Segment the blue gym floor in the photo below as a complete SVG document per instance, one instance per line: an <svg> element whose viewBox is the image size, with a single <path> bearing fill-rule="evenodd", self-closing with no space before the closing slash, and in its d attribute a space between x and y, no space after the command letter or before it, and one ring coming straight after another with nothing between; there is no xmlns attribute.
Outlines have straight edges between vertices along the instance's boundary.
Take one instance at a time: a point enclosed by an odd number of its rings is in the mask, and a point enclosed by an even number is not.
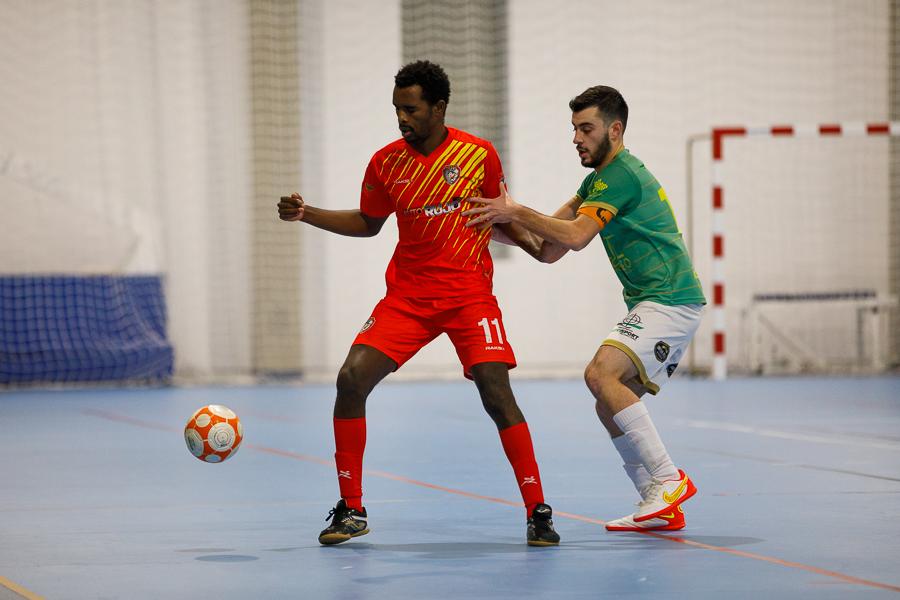
<svg viewBox="0 0 900 600"><path fill-rule="evenodd" d="M526 547L524 511L496 431L470 383L383 383L369 399L364 491L372 533L339 546L321 547L315 539L338 495L332 457L332 386L274 386L135 390L9 391L0 394L0 598L94 599L441 598L832 598L897 596L900 582L900 378L743 379L720 383L677 378L647 403L676 464L688 470L700 492L684 506L688 525L685 531L655 534L605 532L603 522L630 512L636 497L581 381L516 381L514 388L533 435L545 492L563 541L559 548ZM212 402L235 409L244 424L245 442L226 464L204 464L189 455L182 438L182 426L195 409Z"/></svg>

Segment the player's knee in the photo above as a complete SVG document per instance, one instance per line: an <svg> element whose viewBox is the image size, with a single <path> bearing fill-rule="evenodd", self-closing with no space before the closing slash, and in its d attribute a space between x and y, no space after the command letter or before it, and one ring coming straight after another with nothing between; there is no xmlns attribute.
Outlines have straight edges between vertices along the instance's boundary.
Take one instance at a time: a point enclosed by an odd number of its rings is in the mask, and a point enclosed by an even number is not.
<svg viewBox="0 0 900 600"><path fill-rule="evenodd" d="M508 387L496 382L488 382L478 386L479 391L484 408L491 418L496 422L508 419L518 414L518 409L512 390Z"/></svg>
<svg viewBox="0 0 900 600"><path fill-rule="evenodd" d="M499 418L508 416L511 412L515 410L516 404L514 399L511 394L508 396L496 396L492 395L486 396L482 396L482 403L486 411L495 421Z"/></svg>
<svg viewBox="0 0 900 600"><path fill-rule="evenodd" d="M616 378L604 368L603 364L595 360L587 365L584 372L584 379L587 386L598 401L602 401L607 394L606 391L610 386L616 382Z"/></svg>
<svg viewBox="0 0 900 600"><path fill-rule="evenodd" d="M477 383L478 390L485 408L490 411L516 404L510 387L501 383L493 381L482 381Z"/></svg>
<svg viewBox="0 0 900 600"><path fill-rule="evenodd" d="M596 362L593 361L587 365L584 372L584 381L593 394L596 396L600 393L602 376L599 366Z"/></svg>
<svg viewBox="0 0 900 600"><path fill-rule="evenodd" d="M350 362L346 362L341 368L338 374L337 381L337 396L339 401L350 402L364 402L371 390L371 384L366 379L358 366Z"/></svg>
<svg viewBox="0 0 900 600"><path fill-rule="evenodd" d="M524 416L511 394L509 398L495 399L482 399L483 405L486 411L499 430L502 430L524 421Z"/></svg>

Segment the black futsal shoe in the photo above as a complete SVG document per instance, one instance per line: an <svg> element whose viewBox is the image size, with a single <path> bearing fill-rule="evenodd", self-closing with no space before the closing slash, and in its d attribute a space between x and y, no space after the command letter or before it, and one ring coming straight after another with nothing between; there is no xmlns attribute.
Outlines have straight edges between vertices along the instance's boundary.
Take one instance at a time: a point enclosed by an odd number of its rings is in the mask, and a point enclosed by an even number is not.
<svg viewBox="0 0 900 600"><path fill-rule="evenodd" d="M370 533L367 524L367 515L365 507L360 511L347 507L345 500L341 499L329 513L325 520L331 519L331 524L319 534L318 541L324 545L332 545L339 544L352 538Z"/></svg>
<svg viewBox="0 0 900 600"><path fill-rule="evenodd" d="M531 516L527 521L527 544L531 546L550 546L559 544L560 537L554 528L552 518L552 510L550 506L544 503L536 505Z"/></svg>

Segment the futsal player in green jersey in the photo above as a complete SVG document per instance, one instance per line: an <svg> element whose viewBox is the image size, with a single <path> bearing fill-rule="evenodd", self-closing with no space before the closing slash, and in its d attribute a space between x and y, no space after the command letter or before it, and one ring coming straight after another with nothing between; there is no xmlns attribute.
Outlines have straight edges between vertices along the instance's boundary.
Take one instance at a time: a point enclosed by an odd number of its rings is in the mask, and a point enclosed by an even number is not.
<svg viewBox="0 0 900 600"><path fill-rule="evenodd" d="M678 530L686 526L681 504L697 492L690 478L674 465L640 397L648 392L655 395L674 372L699 325L705 298L664 190L642 162L623 147L628 115L627 103L617 89L595 85L570 101L575 145L582 165L592 169L573 197L550 217L515 202L502 185L498 198L472 198L484 205L463 213L471 218L468 227L512 222L517 236L509 239L543 262L555 262L570 250L581 250L599 236L622 286L627 313L614 327L585 369L585 382L596 399L596 413L608 432L641 499L634 513L607 523L607 530Z"/></svg>

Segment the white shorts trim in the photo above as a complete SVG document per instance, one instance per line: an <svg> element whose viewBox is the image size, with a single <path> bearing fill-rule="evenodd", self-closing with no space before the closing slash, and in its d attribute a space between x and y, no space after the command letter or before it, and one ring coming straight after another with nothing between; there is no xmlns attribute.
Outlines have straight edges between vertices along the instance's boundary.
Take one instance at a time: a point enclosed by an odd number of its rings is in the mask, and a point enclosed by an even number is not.
<svg viewBox="0 0 900 600"><path fill-rule="evenodd" d="M627 354L637 368L641 382L652 394L656 394L671 376L684 354L700 323L703 305L698 304L669 306L647 301L639 303L616 325L602 344L618 348Z"/></svg>

